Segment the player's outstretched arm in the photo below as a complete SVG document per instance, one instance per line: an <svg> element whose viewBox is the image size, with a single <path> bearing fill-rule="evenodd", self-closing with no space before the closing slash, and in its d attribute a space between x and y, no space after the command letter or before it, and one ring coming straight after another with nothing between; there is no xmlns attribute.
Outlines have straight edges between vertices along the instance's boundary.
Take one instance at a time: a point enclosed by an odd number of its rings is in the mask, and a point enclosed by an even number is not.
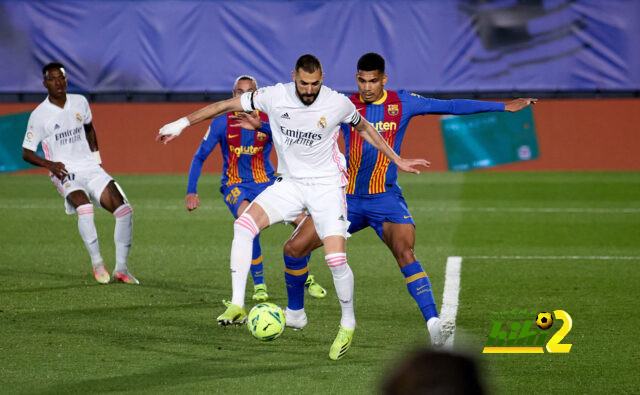
<svg viewBox="0 0 640 395"><path fill-rule="evenodd" d="M35 152L25 148L22 148L22 156L25 161L39 167L43 167L48 169L52 173L59 179L62 180L67 175L67 171L63 162L53 162L38 156Z"/></svg>
<svg viewBox="0 0 640 395"><path fill-rule="evenodd" d="M536 98L518 98L505 103L505 111L513 112L517 112L530 105L532 105L536 103L538 99Z"/></svg>
<svg viewBox="0 0 640 395"><path fill-rule="evenodd" d="M183 129L191 125L194 125L207 119L211 119L223 114L234 111L243 111L240 97L236 97L234 98L213 103L173 122L165 125L159 130L159 133L156 137L156 141L166 144L179 136Z"/></svg>
<svg viewBox="0 0 640 395"><path fill-rule="evenodd" d="M400 170L416 174L421 172L416 168L420 166L426 167L430 167L430 162L424 159L405 159L396 154L393 150L377 131L366 119L362 118L360 122L355 127L356 131L370 144L372 145L390 159Z"/></svg>

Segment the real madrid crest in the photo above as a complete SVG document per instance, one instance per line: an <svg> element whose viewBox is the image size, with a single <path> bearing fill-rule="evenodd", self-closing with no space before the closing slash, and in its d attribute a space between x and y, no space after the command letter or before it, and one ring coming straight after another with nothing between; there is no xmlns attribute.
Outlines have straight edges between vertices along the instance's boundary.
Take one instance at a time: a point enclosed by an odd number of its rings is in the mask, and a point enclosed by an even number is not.
<svg viewBox="0 0 640 395"><path fill-rule="evenodd" d="M399 112L398 104L389 104L387 108L387 111L388 115L392 116L396 116Z"/></svg>
<svg viewBox="0 0 640 395"><path fill-rule="evenodd" d="M77 121L81 122L82 120L82 116L78 113L76 113L76 117Z"/></svg>
<svg viewBox="0 0 640 395"><path fill-rule="evenodd" d="M317 124L318 127L321 128L325 128L327 126L327 122L325 117L321 117Z"/></svg>

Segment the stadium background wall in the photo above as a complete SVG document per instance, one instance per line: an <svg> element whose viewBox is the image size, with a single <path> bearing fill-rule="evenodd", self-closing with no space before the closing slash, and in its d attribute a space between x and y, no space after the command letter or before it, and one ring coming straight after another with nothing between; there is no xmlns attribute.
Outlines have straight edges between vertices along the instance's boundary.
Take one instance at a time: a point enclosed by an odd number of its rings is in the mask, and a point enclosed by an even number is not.
<svg viewBox="0 0 640 395"><path fill-rule="evenodd" d="M637 129L640 124L640 99L546 99L535 105L534 114L540 151L539 159L494 167L486 170L508 171L515 170L527 171L550 170L640 170L640 134ZM154 139L159 127L201 107L207 103L91 103L101 153L105 167L111 173L188 173L192 157L209 124L203 123L187 129L176 141L168 145L157 144ZM432 171L447 171L445 154L440 129L439 116L415 117L411 122L404 140L402 154L406 157L424 157L432 162ZM4 115L33 110L38 103L2 103L0 107L0 115ZM222 165L218 147L205 164L203 171L207 173L220 173ZM42 169L26 170L26 173L42 173ZM274 151L271 160L276 161Z"/></svg>

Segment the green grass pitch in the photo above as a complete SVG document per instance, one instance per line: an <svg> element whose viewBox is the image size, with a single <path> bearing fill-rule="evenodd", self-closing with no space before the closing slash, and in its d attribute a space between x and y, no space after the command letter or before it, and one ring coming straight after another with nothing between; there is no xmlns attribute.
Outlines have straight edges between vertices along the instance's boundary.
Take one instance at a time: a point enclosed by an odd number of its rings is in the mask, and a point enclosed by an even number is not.
<svg viewBox="0 0 640 395"><path fill-rule="evenodd" d="M301 333L288 330L272 343L253 340L246 327L218 327L214 319L224 309L220 301L230 297L229 253L232 235L232 219L217 190L219 176L203 175L200 185L201 208L189 214L184 207L185 176L122 175L117 177L134 207L134 237L129 266L142 285L97 284L92 277L89 259L78 233L75 216L64 215L62 200L46 176L1 175L0 188L0 393L77 393L102 392L169 393L377 393L382 377L406 352L427 345L427 330L391 254L370 229L354 235L348 242L348 258L355 275L357 329L351 351L338 363L328 359L328 349L337 331L340 313L330 274L319 250L312 257L310 269L330 295L322 300L305 297L309 324ZM640 386L640 368L638 299L640 286L640 172L576 173L428 173L401 176L400 181L417 226L416 252L431 279L438 306L442 300L446 260L450 256L462 256L461 284L455 345L476 358L493 393L603 393L636 392ZM542 311L565 310L572 316L573 328L562 342L573 344L569 354L481 354L491 328L490 312L516 310ZM278 224L261 234L267 284L273 303L286 305L281 249L292 227ZM109 270L114 269L113 217L102 209L95 214L102 251Z"/></svg>

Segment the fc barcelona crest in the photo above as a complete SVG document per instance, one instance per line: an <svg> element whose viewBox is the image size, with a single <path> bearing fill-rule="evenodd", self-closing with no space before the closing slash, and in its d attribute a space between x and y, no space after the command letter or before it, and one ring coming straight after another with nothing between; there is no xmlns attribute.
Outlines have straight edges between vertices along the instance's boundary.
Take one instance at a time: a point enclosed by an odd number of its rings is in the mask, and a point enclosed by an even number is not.
<svg viewBox="0 0 640 395"><path fill-rule="evenodd" d="M392 116L396 116L399 112L398 104L389 104L387 108L387 111L388 115Z"/></svg>
<svg viewBox="0 0 640 395"><path fill-rule="evenodd" d="M264 141L267 137L267 135L266 134L261 132L257 132L256 137L259 141Z"/></svg>

